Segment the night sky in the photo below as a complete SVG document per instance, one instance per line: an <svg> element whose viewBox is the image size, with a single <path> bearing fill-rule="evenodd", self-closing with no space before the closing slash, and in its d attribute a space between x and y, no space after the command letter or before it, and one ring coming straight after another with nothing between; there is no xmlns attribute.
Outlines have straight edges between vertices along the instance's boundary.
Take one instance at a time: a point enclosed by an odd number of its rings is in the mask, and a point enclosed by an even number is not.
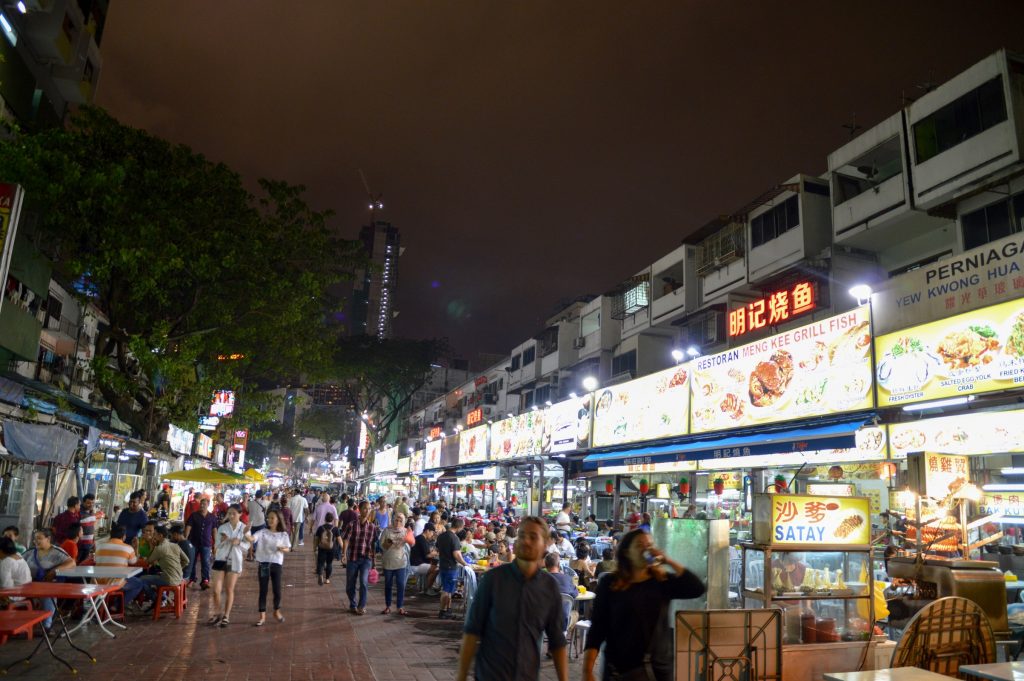
<svg viewBox="0 0 1024 681"><path fill-rule="evenodd" d="M1024 2L636 2L314 1L307 2L118 0L112 3L102 46L104 61L97 102L124 121L228 163L251 180L265 175L307 185L313 206L337 210L336 227L352 237L367 218L365 193L355 168L364 169L374 193L384 193L385 217L401 229L406 251L399 264L396 333L413 337L445 336L467 357L478 351L504 353L534 334L562 300L607 290L677 246L683 236L720 214L729 213L798 172L824 173L827 154L849 138L842 124L872 125L897 110L922 82L940 83L1001 46L1024 52Z"/></svg>

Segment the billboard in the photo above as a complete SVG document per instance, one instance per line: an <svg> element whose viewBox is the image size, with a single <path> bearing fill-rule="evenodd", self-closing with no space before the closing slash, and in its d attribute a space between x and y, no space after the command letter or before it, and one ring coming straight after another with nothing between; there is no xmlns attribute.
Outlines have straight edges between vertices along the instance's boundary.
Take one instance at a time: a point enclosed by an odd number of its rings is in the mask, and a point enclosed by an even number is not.
<svg viewBox="0 0 1024 681"><path fill-rule="evenodd" d="M1024 300L1018 299L881 336L875 339L878 403L880 407L981 393L1017 387L1024 381Z"/></svg>
<svg viewBox="0 0 1024 681"><path fill-rule="evenodd" d="M234 410L235 404L235 396L234 391L228 390L218 390L213 395L211 403L210 416L215 417L226 418L230 417Z"/></svg>
<svg viewBox="0 0 1024 681"><path fill-rule="evenodd" d="M520 415L504 419L491 425L490 456L490 461L535 456L543 453L545 415L545 411L533 410Z"/></svg>
<svg viewBox="0 0 1024 681"><path fill-rule="evenodd" d="M542 448L544 454L554 454L584 449L590 446L592 411L592 395L585 395L581 397L568 399L555 404L547 409L544 416L545 426Z"/></svg>
<svg viewBox="0 0 1024 681"><path fill-rule="evenodd" d="M669 369L600 390L595 394L596 402L593 431L593 446L599 447L685 435L688 431L690 395L689 370L691 365L687 364Z"/></svg>
<svg viewBox="0 0 1024 681"><path fill-rule="evenodd" d="M1024 409L1006 411L974 413L919 420L889 425L891 455L893 459L903 459L911 452L925 451L952 454L977 455L1024 452Z"/></svg>
<svg viewBox="0 0 1024 681"><path fill-rule="evenodd" d="M486 461L487 457L487 438L488 426L484 425L462 430L459 434L459 445L458 464L470 464Z"/></svg>
<svg viewBox="0 0 1024 681"><path fill-rule="evenodd" d="M409 469L412 474L419 474L424 469L424 450L415 450L410 457L410 464Z"/></svg>
<svg viewBox="0 0 1024 681"><path fill-rule="evenodd" d="M754 519L756 533L767 525L768 537L756 537L757 541L779 544L868 545L870 541L870 500L864 497L792 495L759 495L755 500ZM769 512L771 517L764 517Z"/></svg>
<svg viewBox="0 0 1024 681"><path fill-rule="evenodd" d="M426 442L424 453L423 470L433 470L441 467L441 459L442 441L439 439Z"/></svg>
<svg viewBox="0 0 1024 681"><path fill-rule="evenodd" d="M204 434L200 433L196 435L195 442L195 456L211 459L213 455L213 439Z"/></svg>
<svg viewBox="0 0 1024 681"><path fill-rule="evenodd" d="M380 474L393 472L397 469L398 463L399 447L393 446L380 451L374 456L372 474Z"/></svg>
<svg viewBox="0 0 1024 681"><path fill-rule="evenodd" d="M179 454L188 455L192 453L194 437L193 433L187 431L172 424L169 424L166 438L171 451Z"/></svg>
<svg viewBox="0 0 1024 681"><path fill-rule="evenodd" d="M873 380L871 368L871 336L869 307L862 307L752 343L716 354L698 358L689 364L692 369L691 433L698 433L868 409L874 407Z"/></svg>

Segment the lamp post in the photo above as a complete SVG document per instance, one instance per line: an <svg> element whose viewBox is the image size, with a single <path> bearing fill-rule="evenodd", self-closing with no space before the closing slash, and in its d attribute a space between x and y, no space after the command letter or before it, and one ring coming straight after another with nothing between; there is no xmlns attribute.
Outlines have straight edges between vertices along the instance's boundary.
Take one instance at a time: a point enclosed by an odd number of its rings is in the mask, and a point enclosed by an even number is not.
<svg viewBox="0 0 1024 681"><path fill-rule="evenodd" d="M314 456L308 456L307 460L308 464L307 477L311 479L311 474L312 464L314 460Z"/></svg>

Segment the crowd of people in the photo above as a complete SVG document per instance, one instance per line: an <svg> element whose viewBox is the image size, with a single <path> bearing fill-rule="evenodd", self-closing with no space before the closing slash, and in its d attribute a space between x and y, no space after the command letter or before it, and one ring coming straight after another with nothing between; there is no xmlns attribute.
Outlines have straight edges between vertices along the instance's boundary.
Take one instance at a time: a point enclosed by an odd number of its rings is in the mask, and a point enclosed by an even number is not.
<svg viewBox="0 0 1024 681"><path fill-rule="evenodd" d="M631 512L624 527L599 526L594 516L577 518L568 504L551 520L533 516L518 518L511 508L483 509L463 503L451 505L444 500L370 499L298 489L244 493L236 503L227 503L223 495L190 494L180 520L169 519L169 494L165 488L151 504L146 491L132 492L127 507L118 512L106 540L95 542L97 516L93 496L71 497L50 528L34 531L29 549L21 544L17 527L7 527L0 539L0 588L59 579L57 571L83 563L115 567L138 566L143 574L122 580L126 610L141 614L154 607L160 585L212 591L210 626L230 627L236 586L248 562L254 562L259 586L257 628L266 625L267 599L272 595L272 618L283 623L282 586L285 553L302 549L309 535L318 585L330 585L335 561L344 569L348 613L366 615L368 587L384 575L384 614L409 615L405 605L406 586L413 577L424 594L439 597L438 619L455 619L453 601L468 599L458 679L462 681L475 661L477 679L536 679L543 635L560 680L567 678L566 633L575 621L574 599L585 589L596 593L584 660L584 681L593 680L598 649L604 648L604 679L667 679L671 672L671 647L663 609L672 598L693 598L704 592L703 583L654 546L644 514ZM473 564L483 575L470 594L465 576ZM42 606L52 614L60 604L44 600Z"/></svg>

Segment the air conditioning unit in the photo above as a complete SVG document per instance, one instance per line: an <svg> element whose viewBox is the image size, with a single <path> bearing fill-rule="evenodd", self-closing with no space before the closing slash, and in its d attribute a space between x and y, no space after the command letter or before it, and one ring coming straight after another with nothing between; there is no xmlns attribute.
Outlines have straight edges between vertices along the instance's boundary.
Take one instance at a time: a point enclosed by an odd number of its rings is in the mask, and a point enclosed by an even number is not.
<svg viewBox="0 0 1024 681"><path fill-rule="evenodd" d="M573 349L581 349L585 347L586 341L586 337L578 337L573 340Z"/></svg>

